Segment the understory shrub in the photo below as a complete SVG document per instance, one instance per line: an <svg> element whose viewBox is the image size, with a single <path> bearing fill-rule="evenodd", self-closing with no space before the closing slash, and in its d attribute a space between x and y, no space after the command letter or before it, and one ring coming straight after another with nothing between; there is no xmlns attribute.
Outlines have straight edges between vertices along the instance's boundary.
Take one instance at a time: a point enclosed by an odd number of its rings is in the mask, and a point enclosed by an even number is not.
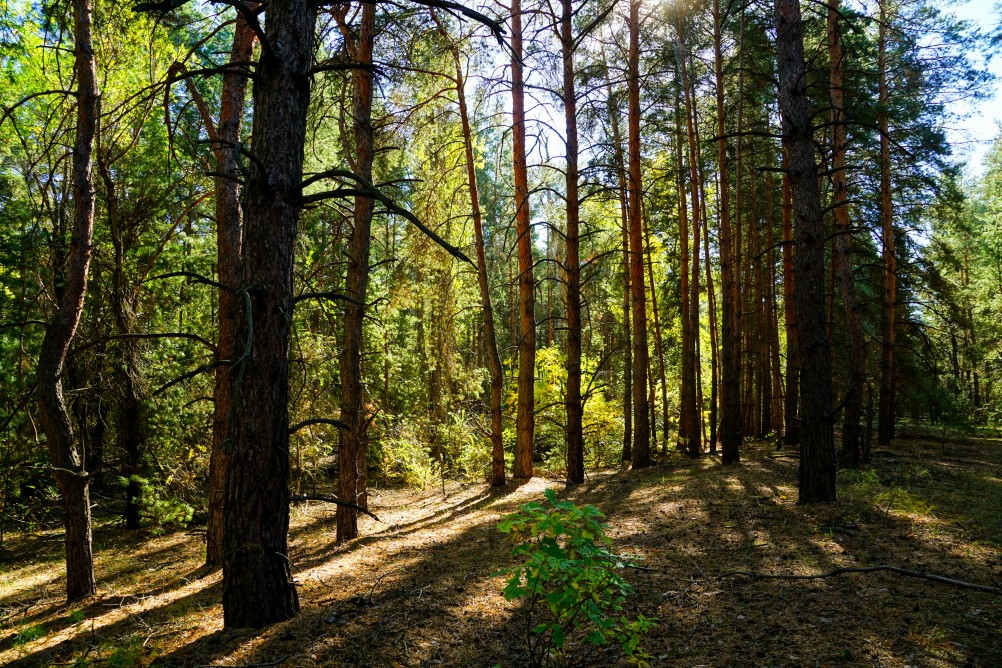
<svg viewBox="0 0 1002 668"><path fill-rule="evenodd" d="M541 666L568 662L565 647L568 639L579 640L591 646L589 652L612 645L618 646L635 665L646 665L648 656L640 646L640 640L656 620L639 615L632 619L624 613L624 603L633 590L619 572L628 562L625 557L611 550L611 540L605 532L604 516L592 505L579 507L568 501L557 501L555 491L547 489L544 503L529 502L499 523L498 529L519 539L512 554L522 562L504 573L509 579L503 593L508 601L519 599L527 602L526 642L530 666ZM579 666L587 656L574 656L574 663Z"/></svg>

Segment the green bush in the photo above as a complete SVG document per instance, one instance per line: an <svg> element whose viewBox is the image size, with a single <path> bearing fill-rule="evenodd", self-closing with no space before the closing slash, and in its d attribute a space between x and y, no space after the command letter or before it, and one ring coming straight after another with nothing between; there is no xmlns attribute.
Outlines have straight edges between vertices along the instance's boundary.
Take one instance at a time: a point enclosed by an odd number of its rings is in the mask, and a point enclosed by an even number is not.
<svg viewBox="0 0 1002 668"><path fill-rule="evenodd" d="M639 615L633 620L624 614L624 604L633 589L618 572L628 563L625 558L611 550L603 515L593 506L578 507L568 501L557 501L555 491L547 489L545 503L531 502L521 506L521 511L507 517L499 523L498 529L521 540L512 553L523 562L503 574L510 576L503 593L507 600L524 599L528 604L526 642L531 666L540 666L563 660L565 643L569 637L579 638L596 649L615 643L634 664L645 665L648 656L638 644L655 620ZM545 621L535 622L541 616Z"/></svg>

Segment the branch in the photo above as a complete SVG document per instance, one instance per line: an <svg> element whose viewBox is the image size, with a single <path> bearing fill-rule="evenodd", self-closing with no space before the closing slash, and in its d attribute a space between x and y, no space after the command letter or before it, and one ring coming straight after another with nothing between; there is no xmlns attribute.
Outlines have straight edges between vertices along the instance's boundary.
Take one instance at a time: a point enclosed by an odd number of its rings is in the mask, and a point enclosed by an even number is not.
<svg viewBox="0 0 1002 668"><path fill-rule="evenodd" d="M160 279L175 277L187 277L192 279L196 282L212 286L231 293L237 293L236 289L224 285L218 282L203 276L194 272L184 271L178 271L152 277L145 280L144 283Z"/></svg>
<svg viewBox="0 0 1002 668"><path fill-rule="evenodd" d="M434 241L451 255L475 267L475 263L460 250L446 241L425 225L411 212L400 206L396 202L386 195L368 180L348 170L340 169L332 169L314 175L306 179L301 183L304 188L325 178L340 178L355 181L359 186L358 195L374 199L381 203L389 213L400 215L417 227L423 233ZM325 196L335 196L330 193L346 192L347 188L324 193ZM304 196L304 202L309 201L309 196Z"/></svg>
<svg viewBox="0 0 1002 668"><path fill-rule="evenodd" d="M288 432L290 435L308 426L319 424L328 424L336 427L344 431L351 431L350 427L342 421L334 419L324 418L314 418L312 419L308 419L289 427Z"/></svg>
<svg viewBox="0 0 1002 668"><path fill-rule="evenodd" d="M74 95L74 92L65 90L53 89L55 90L49 90L37 92L29 95L9 107L0 106L4 111L3 115L0 118L0 125L2 125L11 114L20 106L37 97L48 95L57 94L66 96L70 96Z"/></svg>
<svg viewBox="0 0 1002 668"><path fill-rule="evenodd" d="M374 513L354 503L337 499L333 497L318 495L290 495L290 502L313 501L317 501L331 503L341 506L347 507L370 516L378 522L382 522Z"/></svg>
<svg viewBox="0 0 1002 668"><path fill-rule="evenodd" d="M39 325L44 327L48 327L49 323L45 321L41 320L25 320L25 321L5 323L0 323L0 329L22 327L29 325Z"/></svg>
<svg viewBox="0 0 1002 668"><path fill-rule="evenodd" d="M107 342L115 340L136 339L182 338L195 341L201 344L212 352L217 352L217 347L206 339L196 334L180 332L168 332L166 333L129 333L107 336L88 343L78 347L73 350L74 356L85 350Z"/></svg>
<svg viewBox="0 0 1002 668"><path fill-rule="evenodd" d="M170 388L201 373L210 371L219 366L224 366L232 363L227 360L217 360L199 367L173 380L154 391L150 396L156 396Z"/></svg>
<svg viewBox="0 0 1002 668"><path fill-rule="evenodd" d="M837 568L831 572L813 575L781 574L769 574L747 571L734 571L719 575L717 579L740 576L756 579L810 580L826 578L849 573L859 573L890 572L905 576L928 580L966 589L997 595L1002 595L1002 588L962 581L940 575L911 570L889 565L879 565L868 567L857 567Z"/></svg>
<svg viewBox="0 0 1002 668"><path fill-rule="evenodd" d="M306 292L294 297L293 301L293 305L309 299L325 299L345 301L360 306L366 306L363 302L338 292Z"/></svg>

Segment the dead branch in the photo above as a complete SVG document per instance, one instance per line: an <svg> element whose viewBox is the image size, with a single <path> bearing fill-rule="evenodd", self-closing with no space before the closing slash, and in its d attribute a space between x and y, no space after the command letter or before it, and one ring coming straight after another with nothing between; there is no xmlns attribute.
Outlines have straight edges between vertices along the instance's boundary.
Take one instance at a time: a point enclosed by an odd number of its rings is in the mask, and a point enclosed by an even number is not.
<svg viewBox="0 0 1002 668"><path fill-rule="evenodd" d="M278 666L288 660L301 656L300 654L289 654L273 661L248 664L205 664L197 667L200 668L223 668L224 666L227 668L264 668Z"/></svg>
<svg viewBox="0 0 1002 668"><path fill-rule="evenodd" d="M963 581L935 574L901 568L889 565L877 565L866 567L853 567L837 568L829 572L811 575L785 574L773 574L748 571L733 571L717 576L717 580L732 577L745 577L755 579L812 580L832 577L845 574L858 573L889 572L905 576L937 582L961 588L997 595L1002 595L1002 588Z"/></svg>
<svg viewBox="0 0 1002 668"><path fill-rule="evenodd" d="M340 500L334 497L319 495L290 495L290 502L314 501L330 503L350 508L374 518L377 522L382 522L374 513L352 502Z"/></svg>

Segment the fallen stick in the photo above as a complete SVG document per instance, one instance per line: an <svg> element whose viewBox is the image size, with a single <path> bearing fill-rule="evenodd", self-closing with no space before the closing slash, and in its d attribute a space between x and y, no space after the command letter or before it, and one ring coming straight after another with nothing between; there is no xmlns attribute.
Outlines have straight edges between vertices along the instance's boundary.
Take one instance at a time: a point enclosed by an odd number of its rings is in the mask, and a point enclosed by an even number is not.
<svg viewBox="0 0 1002 668"><path fill-rule="evenodd" d="M741 576L756 579L809 580L826 578L845 574L858 573L890 572L905 576L928 580L966 589L997 595L1002 595L1002 588L963 581L939 575L906 569L888 565L879 565L867 567L853 567L839 568L826 573L811 575L783 574L771 574L748 571L733 571L719 575L716 579Z"/></svg>
<svg viewBox="0 0 1002 668"><path fill-rule="evenodd" d="M342 506L348 507L365 514L380 522L382 521L373 513L355 503L341 500L331 496L315 495L290 495L290 502L296 503L306 501L314 501L331 503Z"/></svg>
<svg viewBox="0 0 1002 668"><path fill-rule="evenodd" d="M197 667L199 668L262 668L278 666L286 661L300 656L300 654L290 654L273 661L248 664L208 664Z"/></svg>

